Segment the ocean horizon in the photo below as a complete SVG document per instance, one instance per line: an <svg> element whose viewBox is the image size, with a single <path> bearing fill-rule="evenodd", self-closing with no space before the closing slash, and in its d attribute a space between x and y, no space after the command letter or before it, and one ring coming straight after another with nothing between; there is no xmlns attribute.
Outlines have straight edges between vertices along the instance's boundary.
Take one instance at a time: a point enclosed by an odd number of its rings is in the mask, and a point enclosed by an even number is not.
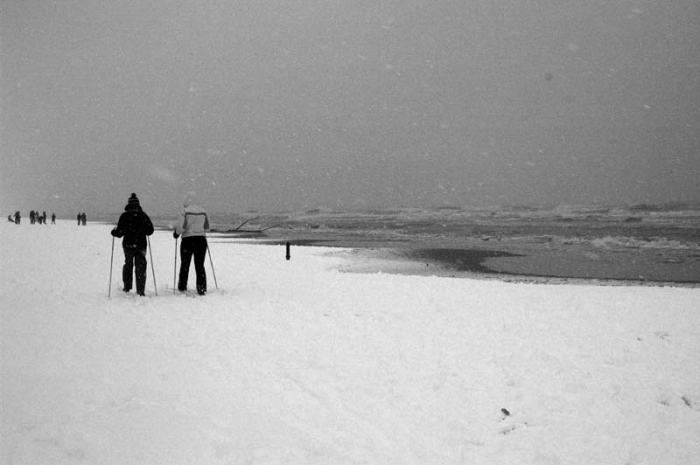
<svg viewBox="0 0 700 465"><path fill-rule="evenodd" d="M668 203L619 206L583 205L562 205L551 207L516 206L478 207L407 207L387 209L336 210L316 208L297 212L213 212L209 213L211 228L210 243L232 239L247 240L263 245L324 246L358 250L370 259L361 271L373 272L389 269L395 272L456 277L493 277L506 280L523 279L549 282L574 279L628 283L664 283L694 285L700 283L700 204ZM149 213L157 229L171 229L178 218L178 212L162 215ZM104 214L87 214L88 223L116 224L121 212Z"/></svg>

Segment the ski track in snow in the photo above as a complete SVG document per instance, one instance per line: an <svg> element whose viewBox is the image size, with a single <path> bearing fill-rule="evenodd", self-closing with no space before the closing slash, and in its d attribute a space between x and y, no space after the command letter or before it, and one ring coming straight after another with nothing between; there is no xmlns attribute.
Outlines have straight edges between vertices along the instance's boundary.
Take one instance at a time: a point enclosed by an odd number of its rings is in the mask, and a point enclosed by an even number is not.
<svg viewBox="0 0 700 465"><path fill-rule="evenodd" d="M689 464L700 463L700 311L699 289L565 285L554 286L429 277L341 273L337 249L294 247L291 261L284 260L284 248L210 239L218 290L207 258L209 294L204 297L173 294L174 241L168 232L158 231L150 238L158 291L155 295L150 256L145 299L119 291L123 256L119 242L115 242L111 297L107 298L111 243L110 226L97 224L81 227L61 221L55 226L6 224L2 229L2 430L2 462L10 464L336 464L359 463L444 464L456 463Z"/></svg>

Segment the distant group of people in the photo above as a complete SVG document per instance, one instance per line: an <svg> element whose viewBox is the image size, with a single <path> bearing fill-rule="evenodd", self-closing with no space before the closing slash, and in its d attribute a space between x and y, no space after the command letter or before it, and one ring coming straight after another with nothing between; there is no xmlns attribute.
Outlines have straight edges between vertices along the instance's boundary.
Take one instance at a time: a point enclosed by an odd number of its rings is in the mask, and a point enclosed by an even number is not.
<svg viewBox="0 0 700 465"><path fill-rule="evenodd" d="M122 244L125 260L122 270L122 277L124 286L123 291L130 292L134 283L134 273L136 284L136 291L138 295L144 296L145 292L147 273L147 261L146 257L148 241L147 237L153 235L154 229L151 219L144 211L136 194L132 192L116 227L111 231L111 235L116 238L122 238ZM205 295L207 291L207 284L205 266L205 260L208 247L206 235L210 228L207 212L196 203L195 194L191 192L186 195L178 222L174 229L173 236L175 240L182 236L180 247L181 263L177 287L180 292L186 292L190 266L193 258L196 276L196 290L199 295Z"/></svg>
<svg viewBox="0 0 700 465"><path fill-rule="evenodd" d="M21 220L21 215L19 211L16 211L14 215L14 218L12 215L8 215L8 221L13 222L16 224L20 224Z"/></svg>
<svg viewBox="0 0 700 465"><path fill-rule="evenodd" d="M84 213L78 213L77 218L78 223L79 227L81 225L85 226L87 222L86 215L86 213L82 212Z"/></svg>
<svg viewBox="0 0 700 465"><path fill-rule="evenodd" d="M32 210L31 212L30 210L30 224L46 224L47 215L45 211L41 214L37 211Z"/></svg>
<svg viewBox="0 0 700 465"><path fill-rule="evenodd" d="M46 224L47 218L47 214L45 211L41 214L37 211L31 210L29 216L30 220L30 224ZM8 221L17 224L21 224L21 216L20 211L16 211L13 215L8 215ZM52 213L51 218L51 224L55 224L56 217L55 213Z"/></svg>

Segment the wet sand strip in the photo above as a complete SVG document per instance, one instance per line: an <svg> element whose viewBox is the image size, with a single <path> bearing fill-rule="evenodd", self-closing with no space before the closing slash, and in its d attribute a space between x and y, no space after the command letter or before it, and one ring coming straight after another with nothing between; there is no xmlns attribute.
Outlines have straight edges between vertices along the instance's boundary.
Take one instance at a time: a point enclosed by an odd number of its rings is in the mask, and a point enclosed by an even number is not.
<svg viewBox="0 0 700 465"><path fill-rule="evenodd" d="M485 259L503 257L520 257L520 255L502 251L488 250L431 248L427 249L406 249L399 254L411 260L415 260L426 261L456 272L472 272L479 273L496 274L497 272L483 265Z"/></svg>

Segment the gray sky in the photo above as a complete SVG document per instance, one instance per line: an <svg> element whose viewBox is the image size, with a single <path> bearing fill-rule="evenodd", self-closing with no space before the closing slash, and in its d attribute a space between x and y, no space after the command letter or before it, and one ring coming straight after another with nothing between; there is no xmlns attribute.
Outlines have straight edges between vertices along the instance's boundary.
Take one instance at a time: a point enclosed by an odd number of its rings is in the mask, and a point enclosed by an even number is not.
<svg viewBox="0 0 700 465"><path fill-rule="evenodd" d="M700 3L696 0L308 0L95 1L3 0L1 4L2 128L0 206L7 211L36 209L68 213L121 211L130 193L136 192L149 213L177 212L185 192L194 189L210 211L226 211L452 205L611 204L700 200Z"/></svg>

